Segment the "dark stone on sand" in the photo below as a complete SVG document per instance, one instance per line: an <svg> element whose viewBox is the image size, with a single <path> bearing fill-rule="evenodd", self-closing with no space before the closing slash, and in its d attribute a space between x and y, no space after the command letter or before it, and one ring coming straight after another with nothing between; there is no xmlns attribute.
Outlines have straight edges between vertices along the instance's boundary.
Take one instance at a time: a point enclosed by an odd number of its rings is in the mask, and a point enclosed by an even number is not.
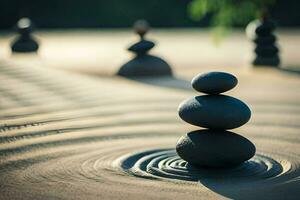
<svg viewBox="0 0 300 200"><path fill-rule="evenodd" d="M253 143L244 137L232 132L227 131L205 130L199 130L188 133L186 136L182 136L177 143L176 148L177 153L182 159L186 161L190 164L199 167L222 168L226 168L236 166L248 160L254 156L256 149Z"/></svg>
<svg viewBox="0 0 300 200"><path fill-rule="evenodd" d="M280 64L279 51L276 44L276 36L274 35L274 31L276 27L276 24L270 19L269 15L265 13L259 21L255 22L255 32L254 41L256 45L255 52L256 56L254 60L252 62L253 65L258 66L277 66ZM254 24L253 27L254 29Z"/></svg>
<svg viewBox="0 0 300 200"><path fill-rule="evenodd" d="M171 68L167 62L160 58L155 56L144 54L146 55L137 56L122 66L117 73L118 75L128 77L132 77L151 76L163 76L172 75L172 71Z"/></svg>
<svg viewBox="0 0 300 200"><path fill-rule="evenodd" d="M261 45L257 46L255 49L255 53L259 56L265 57L274 56L274 55L276 56L279 50L278 49L275 45L269 45L267 46Z"/></svg>
<svg viewBox="0 0 300 200"><path fill-rule="evenodd" d="M154 47L155 46L154 42L153 42L146 40L142 40L138 42L129 47L128 50L134 52L138 54L144 54Z"/></svg>
<svg viewBox="0 0 300 200"><path fill-rule="evenodd" d="M21 18L18 22L16 28L19 34L19 36L12 42L11 47L12 51L15 52L24 52L22 53L31 52L35 52L37 51L39 47L38 43L31 34L34 28L34 26L30 19L26 18Z"/></svg>
<svg viewBox="0 0 300 200"><path fill-rule="evenodd" d="M253 62L253 65L260 66L272 66L270 67L278 66L280 63L280 59L278 55L276 55L269 57L265 57L257 56Z"/></svg>
<svg viewBox="0 0 300 200"><path fill-rule="evenodd" d="M137 20L134 24L133 27L135 32L142 38L140 39L143 39L145 34L149 31L150 27L149 23L145 20L143 19L139 19L141 20Z"/></svg>
<svg viewBox="0 0 300 200"><path fill-rule="evenodd" d="M263 22L259 25L258 26L255 31L257 35L262 36L266 36L270 35L270 33L274 31L276 27L274 22L271 20L264 20L266 21L261 21Z"/></svg>
<svg viewBox="0 0 300 200"><path fill-rule="evenodd" d="M127 49L137 55L133 59L129 61L122 66L117 73L117 75L133 78L141 77L166 76L171 76L172 72L171 68L167 62L160 58L155 56L149 55L148 51L154 47L154 42L145 39L145 35L150 28L148 22L144 20L139 20L135 22L134 27L135 32L140 35L140 41L134 44Z"/></svg>
<svg viewBox="0 0 300 200"><path fill-rule="evenodd" d="M217 94L228 91L236 86L238 82L237 78L231 74L223 72L208 72L210 73L200 74L194 77L192 81L192 86L196 91L205 93L210 94Z"/></svg>
<svg viewBox="0 0 300 200"><path fill-rule="evenodd" d="M239 127L248 122L251 116L251 112L248 106L244 103L238 99L229 96L223 95L206 95L202 96L197 96L186 100L180 104L178 109L179 115L183 120L190 124L206 128L215 129L233 129Z"/></svg>
<svg viewBox="0 0 300 200"><path fill-rule="evenodd" d="M38 50L39 46L37 42L34 39L30 38L19 37L13 42L11 48L13 52L24 52L22 53L31 52L36 52Z"/></svg>
<svg viewBox="0 0 300 200"><path fill-rule="evenodd" d="M275 36L271 34L269 36L261 37L256 37L254 40L254 42L258 45L272 45L274 44L276 40L276 36Z"/></svg>

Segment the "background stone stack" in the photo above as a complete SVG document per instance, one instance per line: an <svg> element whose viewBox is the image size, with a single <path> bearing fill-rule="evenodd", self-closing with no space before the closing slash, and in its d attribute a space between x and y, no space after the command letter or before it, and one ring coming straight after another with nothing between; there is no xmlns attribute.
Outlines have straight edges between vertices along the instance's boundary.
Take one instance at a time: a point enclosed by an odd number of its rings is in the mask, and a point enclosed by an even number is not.
<svg viewBox="0 0 300 200"><path fill-rule="evenodd" d="M193 125L202 127L208 129L203 129L190 132L185 136L181 137L178 142L176 148L177 154L184 160L190 164L202 167L210 167L223 168L235 166L240 164L254 156L256 149L254 145L247 139L235 133L226 130L237 128L248 122L251 116L251 112L247 105L238 99L228 96L219 94L234 88L237 84L237 80L236 77L230 74L222 72L211 72L205 74L196 76L192 81L192 86L196 91L206 93L207 95L193 97L183 102L179 107L179 116L185 121Z"/></svg>
<svg viewBox="0 0 300 200"><path fill-rule="evenodd" d="M279 51L279 50L276 45L276 37L273 33L275 29L275 24L272 20L265 16L262 20L258 21L257 22L255 32L255 36L254 41L256 45L255 51L256 55L256 57L253 62L253 65L277 66L280 64L280 59L278 55Z"/></svg>
<svg viewBox="0 0 300 200"><path fill-rule="evenodd" d="M123 65L119 70L117 74L121 76L129 77L150 76L159 76L172 75L172 71L168 63L162 59L158 57L154 56L148 54L148 51L152 49L155 45L154 42L145 39L144 37L146 33L147 33L149 29L149 25L147 21L143 20L138 20L140 21L135 22L134 27L135 32L140 36L140 41L134 44L127 49L137 55L131 60Z"/></svg>
<svg viewBox="0 0 300 200"><path fill-rule="evenodd" d="M16 26L17 30L20 35L14 40L11 46L12 51L15 52L20 52L24 53L29 52L35 52L38 50L39 46L37 42L33 37L31 34L34 28L32 23L30 19L26 18L21 18L18 22Z"/></svg>

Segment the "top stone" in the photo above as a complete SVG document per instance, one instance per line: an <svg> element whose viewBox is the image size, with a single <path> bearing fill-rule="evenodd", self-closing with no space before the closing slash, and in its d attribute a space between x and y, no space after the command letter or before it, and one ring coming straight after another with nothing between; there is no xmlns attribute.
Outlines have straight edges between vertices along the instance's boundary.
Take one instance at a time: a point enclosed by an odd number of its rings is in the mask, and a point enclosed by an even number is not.
<svg viewBox="0 0 300 200"><path fill-rule="evenodd" d="M222 72L208 72L210 73L199 74L193 78L191 83L193 88L197 91L200 92L208 94L217 94L225 92L230 90L236 86L238 82L237 78L233 75L228 73Z"/></svg>
<svg viewBox="0 0 300 200"><path fill-rule="evenodd" d="M140 35L141 39L143 39L145 34L149 31L150 27L149 23L145 20L141 20L143 19L139 20L138 20L134 23L133 28L135 32L139 35Z"/></svg>
<svg viewBox="0 0 300 200"><path fill-rule="evenodd" d="M26 34L30 34L32 32L33 28L34 25L33 25L32 21L28 18L21 18L17 23L16 27L18 32L23 35Z"/></svg>

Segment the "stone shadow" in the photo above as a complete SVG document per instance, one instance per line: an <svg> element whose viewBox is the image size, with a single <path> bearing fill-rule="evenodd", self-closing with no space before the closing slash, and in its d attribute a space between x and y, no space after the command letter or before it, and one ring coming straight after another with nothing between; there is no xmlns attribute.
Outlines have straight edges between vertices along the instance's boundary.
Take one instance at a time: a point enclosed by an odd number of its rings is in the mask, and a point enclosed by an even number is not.
<svg viewBox="0 0 300 200"><path fill-rule="evenodd" d="M300 188L300 178L293 180L283 180L277 183L268 183L266 182L259 185L248 183L242 183L236 182L232 179L232 184L228 185L225 184L220 181L220 182L202 179L198 181L210 190L227 198L232 199L249 200L256 199L275 200L288 199L295 200L299 198L300 192L299 188Z"/></svg>
<svg viewBox="0 0 300 200"><path fill-rule="evenodd" d="M160 76L156 77L152 76L154 77L132 77L128 78L128 79L139 82L145 84L161 87L164 87L174 89L188 90L192 90L192 88L190 82L181 78L174 76Z"/></svg>
<svg viewBox="0 0 300 200"><path fill-rule="evenodd" d="M299 75L300 77L300 67L286 67L284 68L279 68L280 71L296 75Z"/></svg>

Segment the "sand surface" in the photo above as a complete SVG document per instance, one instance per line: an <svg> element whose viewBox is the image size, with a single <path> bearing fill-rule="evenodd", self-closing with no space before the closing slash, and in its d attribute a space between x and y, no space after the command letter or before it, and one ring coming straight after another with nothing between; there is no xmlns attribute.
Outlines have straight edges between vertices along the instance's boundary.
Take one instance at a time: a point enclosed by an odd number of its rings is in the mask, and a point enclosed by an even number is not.
<svg viewBox="0 0 300 200"><path fill-rule="evenodd" d="M241 199L297 199L300 194L300 141L299 137L300 107L300 80L298 75L285 73L273 69L247 70L234 73L240 80L238 87L228 93L248 103L253 112L252 121L235 131L250 139L257 147L257 154L252 160L237 168L228 170L200 170L189 168L175 155L174 148L177 139L188 131L195 129L180 120L176 111L178 105L182 100L196 94L189 86L188 81L191 77L185 79L165 78L134 81L116 77L93 77L37 66L23 66L8 62L2 62L0 66L1 119L0 150L0 199L200 199L220 199L224 198Z"/></svg>
<svg viewBox="0 0 300 200"><path fill-rule="evenodd" d="M0 60L0 199L156 199L299 199L300 193L300 81L299 74L270 68L262 69L245 68L203 67L174 67L177 77L132 80L111 76L92 76L66 71L53 67L53 62L36 60L30 56L20 61L13 58ZM246 163L236 168L225 170L194 169L177 157L174 151L175 144L179 137L189 131L198 129L181 121L177 114L177 108L180 102L196 94L190 87L189 80L198 73L211 70L227 70L239 77L239 84L235 89L227 93L246 102L252 110L252 117L249 123L233 131L250 139L257 146L257 155ZM80 58L77 63L79 68ZM82 67L83 71L88 71Z"/></svg>

